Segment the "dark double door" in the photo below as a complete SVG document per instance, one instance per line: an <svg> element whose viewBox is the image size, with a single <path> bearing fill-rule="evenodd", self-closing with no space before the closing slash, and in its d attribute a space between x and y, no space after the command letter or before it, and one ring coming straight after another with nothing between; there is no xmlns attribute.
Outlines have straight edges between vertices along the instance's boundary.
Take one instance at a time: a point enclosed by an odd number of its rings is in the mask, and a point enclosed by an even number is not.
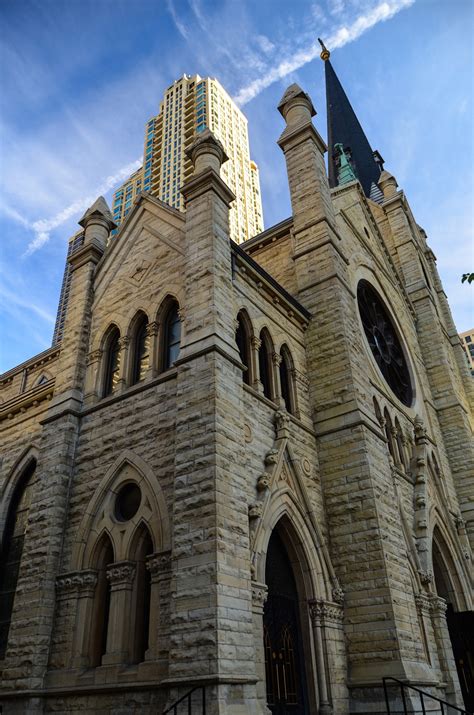
<svg viewBox="0 0 474 715"><path fill-rule="evenodd" d="M283 543L276 532L271 537L267 554L266 581L268 588L268 595L264 611L264 648L268 707L274 715L305 715L309 713L307 696L301 633L298 608L298 598L295 581L290 562Z"/></svg>

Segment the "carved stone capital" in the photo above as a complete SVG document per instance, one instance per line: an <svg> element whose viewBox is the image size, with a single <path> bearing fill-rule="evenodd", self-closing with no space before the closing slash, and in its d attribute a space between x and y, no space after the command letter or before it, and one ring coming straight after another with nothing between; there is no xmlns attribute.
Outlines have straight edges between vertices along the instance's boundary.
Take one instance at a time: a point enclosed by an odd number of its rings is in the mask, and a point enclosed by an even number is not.
<svg viewBox="0 0 474 715"><path fill-rule="evenodd" d="M178 309L177 313L180 321L183 322L185 319L186 314L184 308L178 308Z"/></svg>
<svg viewBox="0 0 474 715"><path fill-rule="evenodd" d="M313 626L322 626L328 624L341 624L343 620L343 608L341 604L330 602L323 599L310 599L308 603L311 618Z"/></svg>
<svg viewBox="0 0 474 715"><path fill-rule="evenodd" d="M252 591L252 606L255 610L259 610L263 611L263 608L268 596L268 588L266 584L259 583L254 581L251 585Z"/></svg>
<svg viewBox="0 0 474 715"><path fill-rule="evenodd" d="M447 603L445 599L439 596L431 595L431 611L434 617L438 617L445 618L447 609Z"/></svg>
<svg viewBox="0 0 474 715"><path fill-rule="evenodd" d="M274 449L271 449L267 454L264 459L265 465L269 466L272 465L276 464L278 460L278 451Z"/></svg>
<svg viewBox="0 0 474 715"><path fill-rule="evenodd" d="M429 615L431 611L432 605L432 601L431 596L423 592L418 592L420 593L415 594L415 601L417 609L420 615Z"/></svg>
<svg viewBox="0 0 474 715"><path fill-rule="evenodd" d="M149 337L153 337L157 335L159 330L159 323L157 322L152 322L148 324L146 328L146 335Z"/></svg>
<svg viewBox="0 0 474 715"><path fill-rule="evenodd" d="M167 575L171 572L171 551L166 551L162 552L157 552L147 557L146 562L146 567L149 572L153 580L157 579L162 576Z"/></svg>
<svg viewBox="0 0 474 715"><path fill-rule="evenodd" d="M103 354L103 350L102 349L98 349L88 353L87 358L87 366L91 365L96 362L100 361L101 358Z"/></svg>
<svg viewBox="0 0 474 715"><path fill-rule="evenodd" d="M251 346L254 349L258 351L260 349L262 341L256 336L252 336L250 340Z"/></svg>
<svg viewBox="0 0 474 715"><path fill-rule="evenodd" d="M70 598L84 596L92 596L96 587L98 575L96 570L81 570L60 575L56 580L56 588L59 598Z"/></svg>
<svg viewBox="0 0 474 715"><path fill-rule="evenodd" d="M298 381L303 387L307 391L309 387L309 380L307 376L303 373L295 368L291 368L291 374L294 380Z"/></svg>
<svg viewBox="0 0 474 715"><path fill-rule="evenodd" d="M277 367L279 367L282 361L282 357L278 353L274 352L272 354L272 360L273 364Z"/></svg>
<svg viewBox="0 0 474 715"><path fill-rule="evenodd" d="M120 350L127 349L130 343L130 338L127 336L121 336L118 341L118 345Z"/></svg>
<svg viewBox="0 0 474 715"><path fill-rule="evenodd" d="M113 590L119 590L127 588L131 588L135 576L136 568L136 563L131 561L121 561L110 565L107 569L106 574L107 578L110 583Z"/></svg>

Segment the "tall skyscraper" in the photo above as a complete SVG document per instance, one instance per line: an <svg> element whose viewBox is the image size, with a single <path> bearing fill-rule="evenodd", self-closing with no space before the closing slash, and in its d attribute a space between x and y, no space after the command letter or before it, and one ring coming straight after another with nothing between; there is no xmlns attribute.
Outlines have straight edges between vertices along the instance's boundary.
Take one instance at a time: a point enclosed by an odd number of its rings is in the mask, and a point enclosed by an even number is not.
<svg viewBox="0 0 474 715"><path fill-rule="evenodd" d="M263 222L258 167L250 158L247 119L216 79L183 75L166 90L158 115L150 120L146 125L143 167L130 177L115 193L113 199L113 212L115 223L120 224L128 215L136 195L143 189L179 210L184 210L184 201L180 193L181 186L192 175L192 163L185 153L195 137L207 127L221 140L229 159L222 168L222 178L237 196L230 213L231 237L239 244L263 230Z"/></svg>

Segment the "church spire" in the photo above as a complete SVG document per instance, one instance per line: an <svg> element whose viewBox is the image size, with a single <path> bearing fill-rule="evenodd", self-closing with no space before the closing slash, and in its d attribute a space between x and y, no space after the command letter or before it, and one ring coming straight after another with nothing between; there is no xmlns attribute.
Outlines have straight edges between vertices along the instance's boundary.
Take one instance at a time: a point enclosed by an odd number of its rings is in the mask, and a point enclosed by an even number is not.
<svg viewBox="0 0 474 715"><path fill-rule="evenodd" d="M360 182L366 196L380 201L381 193L377 185L383 166L383 160L379 153L373 151L349 101L330 62L330 53L322 41L318 38L322 48L321 57L325 64L327 116L328 152L328 169L330 186L334 187L340 184L341 168L341 159L345 165L349 163L355 175ZM347 171L342 171L343 175L347 175Z"/></svg>

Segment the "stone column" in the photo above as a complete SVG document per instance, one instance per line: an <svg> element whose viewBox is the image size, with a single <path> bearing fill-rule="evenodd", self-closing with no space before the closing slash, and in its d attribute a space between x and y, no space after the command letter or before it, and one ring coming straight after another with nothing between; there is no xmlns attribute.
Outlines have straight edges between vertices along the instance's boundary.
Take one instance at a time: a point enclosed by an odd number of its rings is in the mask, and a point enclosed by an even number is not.
<svg viewBox="0 0 474 715"><path fill-rule="evenodd" d="M252 604L254 641L255 643L255 658L256 674L258 679L256 695L261 707L262 712L270 712L266 705L266 685L265 654L263 636L263 619L264 607L268 594L268 588L266 584L256 582L252 582Z"/></svg>
<svg viewBox="0 0 474 715"><path fill-rule="evenodd" d="M316 661L317 678L319 699L319 707L318 711L319 715L332 715L333 709L330 703L330 697L327 667L326 640L326 620L335 617L341 610L341 619L342 617L342 609L336 605L329 603L322 599L313 599L308 602L313 630L314 646Z"/></svg>
<svg viewBox="0 0 474 715"><path fill-rule="evenodd" d="M263 385L260 379L259 370L259 360L258 356L261 345L261 340L256 336L252 336L250 342L250 351L251 381L251 387L263 395Z"/></svg>
<svg viewBox="0 0 474 715"><path fill-rule="evenodd" d="M76 615L73 632L72 649L71 667L76 668L87 668L90 664L90 649L91 627L93 612L95 589L97 584L98 574L96 570L83 570L61 577L61 580L65 578L71 580L75 586L76 608Z"/></svg>
<svg viewBox="0 0 474 715"><path fill-rule="evenodd" d="M102 658L102 665L123 664L129 662L131 646L131 634L130 630L131 620L130 616L132 604L132 594L136 568L135 562L127 561L113 563L107 569L106 576L111 585L110 604L107 638L107 652Z"/></svg>
<svg viewBox="0 0 474 715"><path fill-rule="evenodd" d="M277 353L273 352L271 357L272 359L272 366L273 366L271 378L273 382L273 387L274 401L278 406L287 409L283 399L282 394L280 378L280 372L279 368L282 361L282 357Z"/></svg>
<svg viewBox="0 0 474 715"><path fill-rule="evenodd" d="M98 394L99 371L102 365L103 353L103 349L98 349L87 354L87 367L85 383L84 398L84 404L87 406L94 403L98 399L99 393Z"/></svg>
<svg viewBox="0 0 474 715"><path fill-rule="evenodd" d="M116 388L114 391L117 394L123 391L127 387L129 380L130 358L130 338L124 334L119 340L119 354L118 358L119 364L119 377Z"/></svg>
<svg viewBox="0 0 474 715"><path fill-rule="evenodd" d="M448 628L446 619L447 603L444 599L433 594L431 597L431 615L442 675L446 683L446 699L451 701L461 707L463 707L463 699L461 691Z"/></svg>
<svg viewBox="0 0 474 715"><path fill-rule="evenodd" d="M150 341L149 350L149 364L147 372L147 378L155 377L158 373L159 353L159 342L158 338L159 332L159 323L155 321L149 323L147 326L147 335Z"/></svg>
<svg viewBox="0 0 474 715"><path fill-rule="evenodd" d="M148 557L146 563L146 567L150 573L151 579L150 617L149 628L149 647L145 655L145 660L155 660L164 652L168 653L169 619L164 618L162 605L165 598L169 600L171 573L171 551L165 552L157 552Z"/></svg>

